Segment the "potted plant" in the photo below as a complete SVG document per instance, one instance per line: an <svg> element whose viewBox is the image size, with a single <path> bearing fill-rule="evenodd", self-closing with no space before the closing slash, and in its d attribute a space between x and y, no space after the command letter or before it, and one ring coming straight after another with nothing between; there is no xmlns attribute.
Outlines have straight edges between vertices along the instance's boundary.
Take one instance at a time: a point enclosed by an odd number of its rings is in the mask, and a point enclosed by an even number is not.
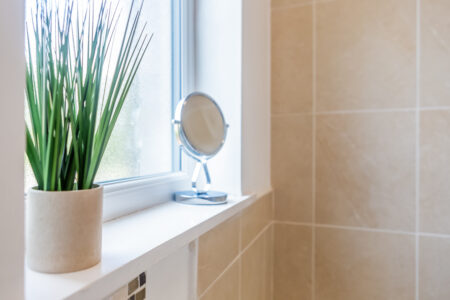
<svg viewBox="0 0 450 300"><path fill-rule="evenodd" d="M33 20L27 24L26 45L26 98L27 102L26 153L38 185L28 191L26 205L26 242L27 264L31 269L42 272L55 273L72 272L93 266L101 260L101 235L103 190L94 181L110 137L151 38L145 31L145 25L139 26L143 3L137 5L132 0L129 12L122 17L119 5L112 4L111 0L89 1L86 9L81 9L70 0L60 4L44 0L38 1L33 11Z"/></svg>

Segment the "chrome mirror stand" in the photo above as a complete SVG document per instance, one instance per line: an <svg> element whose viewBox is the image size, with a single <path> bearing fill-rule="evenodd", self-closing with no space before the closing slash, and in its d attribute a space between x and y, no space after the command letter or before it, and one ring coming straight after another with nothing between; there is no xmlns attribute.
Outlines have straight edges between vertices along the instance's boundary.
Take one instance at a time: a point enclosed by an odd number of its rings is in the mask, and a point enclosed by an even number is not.
<svg viewBox="0 0 450 300"><path fill-rule="evenodd" d="M222 192L213 191L209 191L211 180L209 172L206 161L197 161L192 177L192 191L186 191L176 192L174 195L174 201L186 204L199 205L214 205L225 204L227 201L227 194ZM202 168L205 175L206 180L206 184L203 189L199 189L197 184Z"/></svg>
<svg viewBox="0 0 450 300"><path fill-rule="evenodd" d="M205 205L215 205L227 203L227 194L222 192L210 191L211 180L209 171L207 165L207 161L216 155L222 148L226 139L228 127L221 109L217 103L209 96L203 93L195 92L190 94L179 102L175 111L173 122L175 134L179 143L182 147L183 152L196 161L196 165L192 177L192 189L188 191L181 191L174 194L173 199L177 202L186 204ZM202 169L205 175L206 183L204 187L200 189L197 183Z"/></svg>

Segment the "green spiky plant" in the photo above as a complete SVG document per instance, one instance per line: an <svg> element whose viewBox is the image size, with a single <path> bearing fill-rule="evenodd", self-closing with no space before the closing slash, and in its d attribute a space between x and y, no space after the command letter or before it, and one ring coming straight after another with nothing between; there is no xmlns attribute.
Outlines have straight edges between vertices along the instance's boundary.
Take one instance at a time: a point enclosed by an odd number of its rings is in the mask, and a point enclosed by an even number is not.
<svg viewBox="0 0 450 300"><path fill-rule="evenodd" d="M143 2L136 8L133 0L127 18L124 31L119 34L118 26L121 15L117 5L112 5L111 0L91 1L82 13L72 0L68 0L62 5L52 3L48 0L41 0L36 6L33 21L27 25L26 70L26 94L29 120L26 127L26 153L40 191L63 191L91 189L113 130L144 55L152 38L139 23ZM119 39L118 48L114 42Z"/></svg>

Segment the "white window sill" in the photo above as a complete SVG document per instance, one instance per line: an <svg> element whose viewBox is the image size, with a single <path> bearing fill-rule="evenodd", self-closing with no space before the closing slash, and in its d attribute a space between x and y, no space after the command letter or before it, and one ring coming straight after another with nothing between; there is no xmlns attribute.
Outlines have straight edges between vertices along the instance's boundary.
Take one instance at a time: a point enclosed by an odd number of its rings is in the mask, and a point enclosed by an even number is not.
<svg viewBox="0 0 450 300"><path fill-rule="evenodd" d="M240 197L231 197L226 205L210 206L195 206L179 204L171 201L150 208L103 224L103 240L102 259L101 263L89 269L78 272L63 274L44 274L25 269L26 277L25 287L26 299L92 299L101 291L106 295L113 293L115 289L127 283L129 279L140 273L144 266L150 266L180 248L192 241L233 215L252 204L256 199L252 196L244 196Z"/></svg>

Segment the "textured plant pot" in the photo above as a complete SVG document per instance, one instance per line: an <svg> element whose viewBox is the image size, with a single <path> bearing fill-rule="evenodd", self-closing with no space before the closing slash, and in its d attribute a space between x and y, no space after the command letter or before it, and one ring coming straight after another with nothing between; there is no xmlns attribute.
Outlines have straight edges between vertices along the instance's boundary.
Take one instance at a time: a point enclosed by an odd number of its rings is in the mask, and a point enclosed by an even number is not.
<svg viewBox="0 0 450 300"><path fill-rule="evenodd" d="M63 273L77 271L91 267L100 262L101 258L102 223L102 211L103 187L96 186L89 190L58 192L49 192L32 189L29 191L26 203L26 254L28 267L38 272L53 273Z"/></svg>

